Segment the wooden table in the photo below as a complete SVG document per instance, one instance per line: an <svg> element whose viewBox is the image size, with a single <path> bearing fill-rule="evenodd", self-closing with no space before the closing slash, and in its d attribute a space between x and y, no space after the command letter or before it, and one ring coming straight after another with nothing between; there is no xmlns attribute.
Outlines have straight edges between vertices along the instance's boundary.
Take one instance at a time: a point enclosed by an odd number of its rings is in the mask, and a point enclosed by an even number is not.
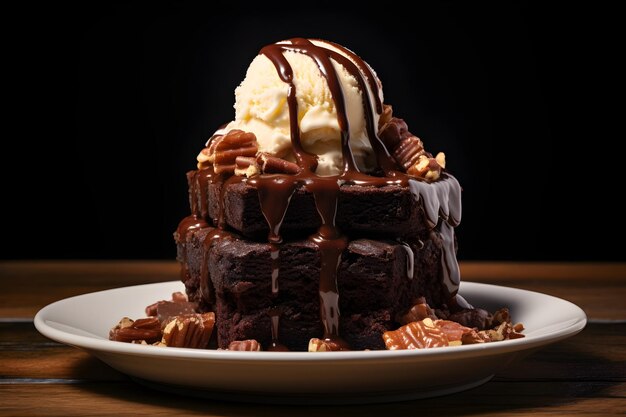
<svg viewBox="0 0 626 417"><path fill-rule="evenodd" d="M32 318L39 309L49 303L69 296L116 287L172 280L178 277L178 266L173 262L129 262L13 261L0 263L0 415L58 415L69 416L114 415L153 416L168 415L241 416L319 416L332 415L351 416L458 415L569 415L573 414L624 415L626 409L626 263L614 264L503 263L483 262L462 263L462 277L468 281L485 282L539 291L567 299L582 307L590 319L587 328L573 338L546 347L506 370L485 385L462 393L426 400L366 406L316 407L249 405L180 397L146 389L82 351L53 342L40 335L34 328Z"/></svg>

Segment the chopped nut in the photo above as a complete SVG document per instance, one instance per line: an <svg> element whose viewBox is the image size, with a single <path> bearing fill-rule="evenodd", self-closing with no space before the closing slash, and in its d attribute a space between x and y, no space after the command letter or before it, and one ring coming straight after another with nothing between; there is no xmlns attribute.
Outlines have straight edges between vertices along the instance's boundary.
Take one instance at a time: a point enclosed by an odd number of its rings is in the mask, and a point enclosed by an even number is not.
<svg viewBox="0 0 626 417"><path fill-rule="evenodd" d="M228 350L239 351L261 351L261 345L256 340L252 339L237 341L232 341L229 345Z"/></svg>
<svg viewBox="0 0 626 417"><path fill-rule="evenodd" d="M225 146L219 147L215 153L212 161L215 167L219 172L220 167L229 167L234 164L237 157L240 156L254 156L258 149L257 144L254 145L247 145L244 147L234 147L235 145L230 145L234 148L232 148ZM225 143L224 139L220 143Z"/></svg>
<svg viewBox="0 0 626 417"><path fill-rule="evenodd" d="M332 339L323 339L313 338L309 340L308 351L311 352L324 352L337 351L348 350L346 344Z"/></svg>
<svg viewBox="0 0 626 417"><path fill-rule="evenodd" d="M238 156L245 156L250 157L255 156L258 150L258 145L254 134L235 129L222 136L214 136L211 140L208 147L204 148L197 157L199 169L206 168L209 164L213 164L214 172L218 174L223 173L234 173L236 166L235 161Z"/></svg>
<svg viewBox="0 0 626 417"><path fill-rule="evenodd" d="M411 322L418 321L422 320L426 318L437 319L437 318L433 311L427 303L424 297L420 297L412 307L404 314L397 320L402 324L407 324Z"/></svg>
<svg viewBox="0 0 626 417"><path fill-rule="evenodd" d="M511 321L510 314L508 308L501 308L493 314L492 321L491 319L492 324L490 325L494 326L502 323L509 322Z"/></svg>
<svg viewBox="0 0 626 417"><path fill-rule="evenodd" d="M504 329L501 327L507 324L503 323L495 329L484 330L477 333L483 338L484 342L491 342L504 340Z"/></svg>
<svg viewBox="0 0 626 417"><path fill-rule="evenodd" d="M257 157L257 162L260 166L263 173L269 173L296 174L300 172L300 167L295 163L270 155L266 153L259 153Z"/></svg>
<svg viewBox="0 0 626 417"><path fill-rule="evenodd" d="M440 177L442 166L438 163L436 159L429 156L424 152L423 154L419 155L417 162L411 166L407 169L407 173L412 176L424 178L430 181L436 181ZM437 157L442 160L445 166L445 154L439 153Z"/></svg>
<svg viewBox="0 0 626 417"><path fill-rule="evenodd" d="M387 123L391 120L393 112L392 106L387 104L383 104L382 108L382 112L380 116L378 124L378 128L379 130Z"/></svg>
<svg viewBox="0 0 626 417"><path fill-rule="evenodd" d="M430 162L428 156L422 155L415 164L411 166L407 169L407 173L412 176L424 178L428 172L429 168L429 164Z"/></svg>
<svg viewBox="0 0 626 417"><path fill-rule="evenodd" d="M478 330L483 330L491 328L493 325L493 316L484 309L477 308L473 309L463 309L452 314L446 319L457 322L464 326L472 328L478 328Z"/></svg>
<svg viewBox="0 0 626 417"><path fill-rule="evenodd" d="M153 343L161 338L161 326L157 318L155 317L144 318L133 321L125 316L109 333L109 339L112 340L130 343L130 342L143 340L147 343Z"/></svg>
<svg viewBox="0 0 626 417"><path fill-rule="evenodd" d="M486 341L485 340L475 329L471 329L471 332L470 332L463 334L462 339L462 344L472 344L483 343Z"/></svg>
<svg viewBox="0 0 626 417"><path fill-rule="evenodd" d="M117 326L120 328L125 328L130 327L133 325L134 321L128 317L123 317L119 322Z"/></svg>
<svg viewBox="0 0 626 417"><path fill-rule="evenodd" d="M435 159L439 166L443 169L445 169L446 163L445 155L443 152L439 152L435 157Z"/></svg>
<svg viewBox="0 0 626 417"><path fill-rule="evenodd" d="M209 154L210 148L208 147L204 147L197 156L198 165L197 163L197 165L198 169L202 169L206 168L210 165L209 158Z"/></svg>
<svg viewBox="0 0 626 417"><path fill-rule="evenodd" d="M255 175L260 173L260 168L257 162L257 157L250 157L238 156L235 161L235 169L234 174L240 176L251 177Z"/></svg>
<svg viewBox="0 0 626 417"><path fill-rule="evenodd" d="M154 303L146 307L145 310L147 316L157 316L158 312L157 310L160 303L166 302L165 300L161 300ZM184 293L180 292L173 292L171 302L178 303L188 302L188 298ZM161 322L164 319L160 318Z"/></svg>
<svg viewBox="0 0 626 417"><path fill-rule="evenodd" d="M464 335L473 332L473 329L463 326L459 323L447 320L435 320L435 326L442 330L442 331L446 336L450 345L453 342L460 342L457 344L461 344Z"/></svg>
<svg viewBox="0 0 626 417"><path fill-rule="evenodd" d="M441 172L441 168L434 158L429 158L428 172L425 174L425 178L430 181L435 181L440 178Z"/></svg>
<svg viewBox="0 0 626 417"><path fill-rule="evenodd" d="M523 324L519 323L515 325L509 322L504 322L498 327L498 331L503 334L504 339L515 339L525 337L525 336L517 331L515 327L521 327L523 330Z"/></svg>
<svg viewBox="0 0 626 417"><path fill-rule="evenodd" d="M177 316L196 313L197 305L196 303L186 301L182 302L162 301L157 304L157 316L163 327L167 324L168 320L172 317Z"/></svg>
<svg viewBox="0 0 626 417"><path fill-rule="evenodd" d="M157 314L157 308L158 304L162 301L158 301L154 303L147 306L146 305L145 312L148 317L149 316L156 316Z"/></svg>
<svg viewBox="0 0 626 417"><path fill-rule="evenodd" d="M499 341L507 339L514 339L524 337L524 335L517 332L514 326L509 322L503 322L496 327L496 328L479 332L478 332L480 336L484 338L488 342L495 341Z"/></svg>
<svg viewBox="0 0 626 417"><path fill-rule="evenodd" d="M191 314L187 314L171 317L165 325L161 342L170 347L203 348L207 347L215 322L215 316L213 312L201 314L195 313Z"/></svg>
<svg viewBox="0 0 626 417"><path fill-rule="evenodd" d="M179 291L177 292L172 293L172 297L171 301L174 302L186 302L189 300L188 299L187 295Z"/></svg>
<svg viewBox="0 0 626 417"><path fill-rule="evenodd" d="M429 317L421 321L418 321L407 324L394 331L388 331L383 334L383 338L387 349L391 350L412 349L418 349L449 346L448 340L444 332L439 328L435 326L434 322Z"/></svg>
<svg viewBox="0 0 626 417"><path fill-rule="evenodd" d="M393 153L403 139L408 135L410 135L407 124L401 119L394 117L390 117L392 118L379 129L378 135L391 155Z"/></svg>
<svg viewBox="0 0 626 417"><path fill-rule="evenodd" d="M406 124L401 118L390 117L388 121L379 125L379 130L378 135L391 155L400 166L410 175L417 177L424 178L429 181L435 181L440 178L441 170L445 168L445 154L439 152L435 158L425 150L423 142L416 136L410 133ZM382 114L380 120L384 120Z"/></svg>
<svg viewBox="0 0 626 417"><path fill-rule="evenodd" d="M406 171L416 164L421 157L426 155L422 141L417 136L411 136L404 138L395 149L392 154L395 159Z"/></svg>

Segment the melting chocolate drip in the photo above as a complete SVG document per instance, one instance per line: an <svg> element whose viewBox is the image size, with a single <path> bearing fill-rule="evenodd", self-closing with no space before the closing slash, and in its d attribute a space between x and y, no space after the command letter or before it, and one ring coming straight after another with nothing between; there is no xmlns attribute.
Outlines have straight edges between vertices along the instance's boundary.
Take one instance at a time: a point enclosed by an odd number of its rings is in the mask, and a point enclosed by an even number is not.
<svg viewBox="0 0 626 417"><path fill-rule="evenodd" d="M277 44L270 44L261 49L260 54L264 54L275 66L278 74L282 81L288 84L288 95L287 100L289 112L290 124L290 131L292 147L295 156L299 166L311 173L317 166L317 157L305 151L302 146L300 136L300 130L298 124L298 109L296 93L296 87L293 81L293 70L283 53L283 45Z"/></svg>
<svg viewBox="0 0 626 417"><path fill-rule="evenodd" d="M456 257L454 229L461 221L460 186L456 178L445 173L440 180L431 184L413 179L409 180L409 186L416 199L421 202L425 212L426 218L432 228L436 227L443 243L442 256L443 283L447 291L447 298L451 299L456 295L460 282L460 271Z"/></svg>
<svg viewBox="0 0 626 417"><path fill-rule="evenodd" d="M289 351L289 349L279 341L279 328L280 318L282 314L280 310L276 308L271 308L268 312L271 322L271 331L272 339L270 345L267 349L269 351Z"/></svg>
<svg viewBox="0 0 626 417"><path fill-rule="evenodd" d="M336 178L330 177L319 177L306 183L306 188L313 193L317 210L321 220L321 225L317 233L309 238L318 246L320 257L320 279L319 284L320 312L325 331L324 338L332 341L343 349L347 349L347 344L339 336L339 294L337 284L337 270L341 260L341 256L347 245L347 238L340 233L336 226L335 221L339 191L339 184Z"/></svg>
<svg viewBox="0 0 626 417"><path fill-rule="evenodd" d="M208 265L209 265L209 254L212 247L217 242L227 239L231 239L232 235L228 232L222 229L217 228L213 228L206 236L203 241L202 261L200 275L200 293L203 301L209 305L213 305L215 301L215 292L210 277Z"/></svg>
<svg viewBox="0 0 626 417"><path fill-rule="evenodd" d="M366 78L374 97L375 101L377 114L381 114L383 109L382 105L382 101L378 92L379 88L376 78L370 66L351 50L341 45L331 42L326 42L342 52L350 58L358 67L362 74L364 74Z"/></svg>
<svg viewBox="0 0 626 417"><path fill-rule="evenodd" d="M297 184L292 177L284 175L274 175L272 176L258 177L250 179L249 183L256 186L258 193L261 210L265 218L269 228L268 240L270 247L270 251L272 263L272 293L277 295L279 287L278 283L280 259L279 257L280 251L279 244L283 242L280 233L280 229L292 196L296 188Z"/></svg>
<svg viewBox="0 0 626 417"><path fill-rule="evenodd" d="M186 283L191 274L188 269L187 248L187 237L189 233L199 229L209 227L209 225L198 212L198 183L197 178L199 174L199 171L194 171L189 173L188 172L189 193L191 214L183 219L179 224L175 233L175 239L180 245L181 249L179 255L179 259L182 265L181 272L181 280Z"/></svg>
<svg viewBox="0 0 626 417"><path fill-rule="evenodd" d="M415 256L413 250L409 244L405 242L400 242L402 245L406 253L407 258L406 265L406 269L407 277L412 280L414 276L414 270Z"/></svg>

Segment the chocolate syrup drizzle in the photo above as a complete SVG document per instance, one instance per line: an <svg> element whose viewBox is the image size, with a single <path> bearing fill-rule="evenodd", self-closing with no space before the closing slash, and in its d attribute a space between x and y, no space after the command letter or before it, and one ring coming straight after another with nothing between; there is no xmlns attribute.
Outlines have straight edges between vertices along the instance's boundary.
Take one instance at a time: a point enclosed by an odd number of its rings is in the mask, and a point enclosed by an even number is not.
<svg viewBox="0 0 626 417"><path fill-rule="evenodd" d="M295 38L288 41L265 46L260 52L272 62L280 79L288 85L288 104L292 151L301 170L297 175L275 174L264 174L248 178L233 176L224 182L219 204L224 205L223 192L230 182L245 181L257 187L261 209L269 227L268 242L270 246L272 269L272 293L275 297L279 291L280 247L282 240L280 229L292 196L299 186L313 194L321 225L317 232L308 238L319 248L320 264L319 295L320 299L320 314L324 329L324 338L333 342L343 350L350 347L340 336L339 293L337 283L337 270L349 239L337 228L335 220L340 187L345 184L378 187L393 184L410 187L414 196L423 206L429 225L442 237L442 265L444 286L449 305L460 305L455 301L459 283L459 270L455 253L454 230L461 218L460 187L455 178L445 173L435 183L427 183L399 171L397 165L378 136L375 115L382 114L382 103L378 90L378 81L368 64L351 51L339 45L320 41L320 46L307 39ZM298 107L293 70L284 54L289 51L304 54L312 58L327 82L336 110L341 136L343 171L340 175L324 177L316 176L317 156L306 151L302 146L300 129L298 125ZM361 91L368 140L377 158L378 168L385 174L381 178L358 171L350 145L350 131L343 92L333 61L344 67L356 80ZM195 190L189 190L201 204L191 202L192 215L182 221L177 231L181 242L190 230L209 226L203 220L209 211L206 207L208 184L216 180L216 175L209 169L196 172ZM269 350L284 350L278 339L281 312L277 306L268 311L271 320L272 344ZM407 251L407 278L413 279L414 253L409 245L401 242ZM215 239L230 235L226 232L222 235L210 232L205 243L206 252ZM219 206L220 219L213 219L221 231L225 226L223 206ZM202 270L202 287L209 287L208 273ZM182 257L186 257L184 248ZM334 49L323 46L331 45Z"/></svg>

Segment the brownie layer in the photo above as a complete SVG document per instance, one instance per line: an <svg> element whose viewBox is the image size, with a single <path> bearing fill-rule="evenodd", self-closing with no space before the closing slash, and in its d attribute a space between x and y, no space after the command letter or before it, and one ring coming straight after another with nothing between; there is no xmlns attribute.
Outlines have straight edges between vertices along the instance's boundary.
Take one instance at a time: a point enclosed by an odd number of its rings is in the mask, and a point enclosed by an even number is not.
<svg viewBox="0 0 626 417"><path fill-rule="evenodd" d="M380 187L353 185L341 185L337 205L336 223L339 230L352 237L395 238L415 237L429 230L421 204L417 204L409 187L397 185L385 185ZM257 240L265 240L269 230L261 209L257 189L244 180L231 183L220 180L207 184L207 192L201 193L199 184L192 184L198 180L191 171L188 175L190 190L196 190L196 194L190 197L201 203L194 205L198 208L207 207L208 217L216 223L222 209L224 222L246 238ZM281 227L281 234L286 237L295 236L304 236L317 230L320 225L320 218L316 208L313 195L301 185L295 191L291 199Z"/></svg>
<svg viewBox="0 0 626 417"><path fill-rule="evenodd" d="M183 265L183 278L190 300L198 302L202 309L215 311L219 347L225 348L232 340L255 339L266 349L272 342L271 312L279 312L278 341L292 350L306 350L310 338L323 336L319 307L319 289L320 263L318 247L308 239L281 243L278 265L271 260L271 245L244 239L234 234L214 236L217 229L207 227L190 231L178 241L178 257ZM441 305L441 253L442 243L438 233L432 232L420 241L406 243L390 240L357 239L350 241L341 258L337 275L340 315L340 335L355 349L384 349L382 333L398 326L394 319L398 314L409 308L416 297L423 296L433 305ZM272 269L278 266L278 293L272 293Z"/></svg>

